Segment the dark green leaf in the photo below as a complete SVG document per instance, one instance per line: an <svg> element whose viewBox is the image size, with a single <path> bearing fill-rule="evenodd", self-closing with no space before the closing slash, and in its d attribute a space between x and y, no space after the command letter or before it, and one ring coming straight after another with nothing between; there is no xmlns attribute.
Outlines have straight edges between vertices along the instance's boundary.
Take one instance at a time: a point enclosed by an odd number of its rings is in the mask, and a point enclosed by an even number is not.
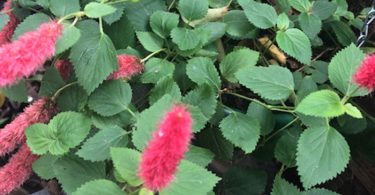
<svg viewBox="0 0 375 195"><path fill-rule="evenodd" d="M226 172L224 176L223 181L225 188L225 194L236 195L259 195L264 193L267 182L267 174L263 171L246 168L237 167L233 167Z"/></svg>
<svg viewBox="0 0 375 195"><path fill-rule="evenodd" d="M178 26L179 21L179 17L177 14L161 11L156 11L150 18L150 25L154 33L155 33L161 37L161 38L165 38L169 37L171 30Z"/></svg>
<svg viewBox="0 0 375 195"><path fill-rule="evenodd" d="M277 19L277 14L274 8L271 6L267 4L259 3L253 0L238 0L239 5L240 4L244 11L249 21L252 23L257 27L263 29L267 29L272 27L276 25Z"/></svg>
<svg viewBox="0 0 375 195"><path fill-rule="evenodd" d="M60 17L68 15L68 14L80 11L80 5L79 0L49 0L49 7L52 13L56 16Z"/></svg>
<svg viewBox="0 0 375 195"><path fill-rule="evenodd" d="M145 66L145 70L143 74L142 73L141 81L144 83L156 83L163 78L168 76L172 78L175 69L175 65L167 60L158 58L152 58L146 62Z"/></svg>
<svg viewBox="0 0 375 195"><path fill-rule="evenodd" d="M191 21L203 18L203 17L207 15L209 3L208 5L208 0L180 0L178 6L179 12L180 10L181 15L189 21Z"/></svg>

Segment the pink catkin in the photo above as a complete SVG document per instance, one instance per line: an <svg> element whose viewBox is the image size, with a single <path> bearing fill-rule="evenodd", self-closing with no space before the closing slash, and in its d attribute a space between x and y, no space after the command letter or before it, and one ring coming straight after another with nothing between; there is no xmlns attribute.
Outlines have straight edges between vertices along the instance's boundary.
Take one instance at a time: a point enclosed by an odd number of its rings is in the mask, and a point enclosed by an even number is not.
<svg viewBox="0 0 375 195"><path fill-rule="evenodd" d="M145 66L141 63L140 59L135 56L134 56L122 54L117 56L118 63L119 65L119 69L115 72L110 75L109 79L113 79L128 78L139 73L143 71L144 67Z"/></svg>
<svg viewBox="0 0 375 195"><path fill-rule="evenodd" d="M367 56L363 61L361 65L357 70L354 76L354 80L359 86L364 87L370 90L371 92L375 87L375 55L370 55L372 56Z"/></svg>
<svg viewBox="0 0 375 195"><path fill-rule="evenodd" d="M60 36L63 30L63 26L55 21L53 21L46 23L42 24L38 29L34 31L28 32L23 35L17 40L11 43L4 44L0 48L0 56L2 56L0 59L0 87L8 86L9 85L14 84L19 80L23 78L31 75L41 68L45 61L54 55L55 51L55 45L57 40Z"/></svg>
<svg viewBox="0 0 375 195"><path fill-rule="evenodd" d="M43 98L38 100L24 110L24 112L18 115L11 123L7 125L2 129L0 129L0 157L12 151L21 143L25 142L25 136L24 132L26 128L36 123L44 123L49 121L49 120L56 112L55 106L51 104L47 98Z"/></svg>
<svg viewBox="0 0 375 195"><path fill-rule="evenodd" d="M7 164L1 168L0 169L0 195L4 195L8 194L13 190L23 184L29 177L32 172L32 165L34 161L38 159L38 156L32 154L27 145L23 144L17 152L17 153L13 155Z"/></svg>
<svg viewBox="0 0 375 195"><path fill-rule="evenodd" d="M69 79L73 70L73 67L70 61L65 59L61 59L63 60L59 60L55 63L55 67L58 71L63 80L66 81Z"/></svg>
<svg viewBox="0 0 375 195"><path fill-rule="evenodd" d="M3 28L0 32L0 45L10 42L12 36L15 30L15 29L19 22L15 15L11 12L12 4L12 0L8 0L4 3L4 7L2 11L3 12L7 13L8 17L9 15L9 20L8 22Z"/></svg>
<svg viewBox="0 0 375 195"><path fill-rule="evenodd" d="M143 179L145 187L154 191L158 191L164 189L173 179L178 166L180 162L184 157L184 154L188 151L188 147L193 136L192 129L192 118L186 107L181 105L177 105L172 108L164 117L160 124L158 129L154 134L152 139L148 144L142 156L138 174Z"/></svg>

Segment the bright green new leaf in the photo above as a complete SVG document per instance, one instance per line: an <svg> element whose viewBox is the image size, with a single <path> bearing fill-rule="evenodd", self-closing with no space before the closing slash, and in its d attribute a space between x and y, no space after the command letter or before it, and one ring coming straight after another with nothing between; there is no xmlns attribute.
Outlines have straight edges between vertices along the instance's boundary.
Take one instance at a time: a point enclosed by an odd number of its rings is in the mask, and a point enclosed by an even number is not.
<svg viewBox="0 0 375 195"><path fill-rule="evenodd" d="M350 150L348 144L342 135L333 128L325 126L306 129L302 134L298 142L297 153L297 169L304 187L308 189L316 185L332 179L344 170L349 162L350 156Z"/></svg>
<svg viewBox="0 0 375 195"><path fill-rule="evenodd" d="M111 151L110 151L112 159L114 166L123 179L125 179L129 184L133 186L137 186L143 183L139 177L138 176L137 172L140 161L141 155L142 154L137 151L132 149L126 148L111 148Z"/></svg>
<svg viewBox="0 0 375 195"><path fill-rule="evenodd" d="M309 39L301 30L294 28L292 28L285 31L278 31L277 34L276 39L277 43L282 50L299 61L305 64L309 65L311 61L312 52L311 48L311 44Z"/></svg>
<svg viewBox="0 0 375 195"><path fill-rule="evenodd" d="M159 50L162 49L164 42L163 40L154 33L150 32L145 32L138 31L136 34L138 39L142 45L147 51L154 52Z"/></svg>
<svg viewBox="0 0 375 195"><path fill-rule="evenodd" d="M93 162L98 161L103 161L110 158L110 147L126 147L128 143L128 137L126 131L119 127L112 127L114 128L105 129L101 130L92 137L85 141L80 150L76 152L77 155L86 160L93 161Z"/></svg>
<svg viewBox="0 0 375 195"><path fill-rule="evenodd" d="M329 90L322 90L312 93L303 99L299 105L297 106L296 111L306 115L320 117L336 117L341 115L345 113L345 108L341 101L340 97L334 92Z"/></svg>
<svg viewBox="0 0 375 195"><path fill-rule="evenodd" d="M249 21L257 27L263 29L267 29L272 27L276 25L277 19L277 14L275 10L272 6L263 3L259 3L253 0L238 0L239 5L240 4L244 11Z"/></svg>
<svg viewBox="0 0 375 195"><path fill-rule="evenodd" d="M289 28L290 22L290 21L287 14L283 13L279 15L277 21L277 26L279 30L285 30Z"/></svg>
<svg viewBox="0 0 375 195"><path fill-rule="evenodd" d="M121 80L113 80L111 81L107 81L94 91L89 98L88 103L89 108L93 110L99 114L103 116L112 116L128 109L129 109L129 105L132 97L132 90L129 84Z"/></svg>
<svg viewBox="0 0 375 195"><path fill-rule="evenodd" d="M70 58L74 68L79 84L90 94L113 72L118 69L118 65L117 61L115 48L110 38L106 34L102 34L98 31L99 27L95 21L90 20L86 20L78 25L78 27L81 31L82 35L78 42L72 47L69 58Z"/></svg>
<svg viewBox="0 0 375 195"><path fill-rule="evenodd" d="M361 119L362 118L363 118L361 111L356 107L351 104L352 103L349 103L345 104L345 110L346 110L345 112L349 115L355 118Z"/></svg>
<svg viewBox="0 0 375 195"><path fill-rule="evenodd" d="M114 13L116 10L116 8L112 6L107 4L94 2L91 2L85 6L84 11L86 16L90 18L98 18Z"/></svg>
<svg viewBox="0 0 375 195"><path fill-rule="evenodd" d="M178 4L178 8L181 15L189 21L200 19L206 16L208 9L209 3L208 5L208 0L180 0Z"/></svg>
<svg viewBox="0 0 375 195"><path fill-rule="evenodd" d="M213 62L210 58L202 57L195 57L188 61L188 63L186 67L186 73L190 79L199 85L206 83L210 85L210 86L214 86L216 89L220 89L221 85L221 81L219 75Z"/></svg>
<svg viewBox="0 0 375 195"><path fill-rule="evenodd" d="M236 79L235 74L245 67L255 66L259 58L259 52L254 51L247 48L243 48L234 51L225 56L223 60L220 64L220 70L222 75L229 81L234 83L237 82L237 77Z"/></svg>
<svg viewBox="0 0 375 195"><path fill-rule="evenodd" d="M305 12L305 13L309 12L312 7L312 3L308 0L289 0L290 3L292 7L300 12Z"/></svg>
<svg viewBox="0 0 375 195"><path fill-rule="evenodd" d="M294 81L292 73L288 69L278 66L270 66L268 67L247 67L240 70L242 71L237 72L236 76L240 83L253 91L258 94L263 98L271 100L282 100L286 99L291 95L294 90Z"/></svg>
<svg viewBox="0 0 375 195"><path fill-rule="evenodd" d="M355 97L356 96L363 96L368 94L370 92L364 88L357 90L358 86L353 80L353 76L360 65L365 56L365 54L358 48L353 44L348 47L342 50L335 55L331 61L328 67L329 79L334 86L347 96Z"/></svg>
<svg viewBox="0 0 375 195"><path fill-rule="evenodd" d="M168 12L160 11L156 11L150 18L150 25L154 33L155 33L161 37L162 38L166 38L170 36L170 34L171 30L178 26L179 20L179 16L176 14Z"/></svg>
<svg viewBox="0 0 375 195"><path fill-rule="evenodd" d="M81 143L85 139L89 132L91 128L91 121L87 117L82 114L73 112L64 112L59 114L51 120L48 126L44 124L37 124L33 125L26 129L26 133L27 141L28 145L32 151L36 154L44 154L48 152L54 155L61 155L67 153L69 149L75 147Z"/></svg>
<svg viewBox="0 0 375 195"><path fill-rule="evenodd" d="M181 195L202 194L206 194L214 188L216 184L220 181L220 178L206 169L200 166L185 160L183 160L179 165L177 173L175 174L175 178L167 187L160 191L160 195L174 195L178 194Z"/></svg>
<svg viewBox="0 0 375 195"><path fill-rule="evenodd" d="M236 146L240 147L246 153L251 153L255 148L260 137L260 126L258 121L247 115L240 113L232 113L220 122L220 126L223 136Z"/></svg>
<svg viewBox="0 0 375 195"><path fill-rule="evenodd" d="M92 194L111 195L126 195L126 193L122 191L122 189L115 183L109 180L101 179L99 180L93 180L86 183L75 191L72 195L85 195Z"/></svg>

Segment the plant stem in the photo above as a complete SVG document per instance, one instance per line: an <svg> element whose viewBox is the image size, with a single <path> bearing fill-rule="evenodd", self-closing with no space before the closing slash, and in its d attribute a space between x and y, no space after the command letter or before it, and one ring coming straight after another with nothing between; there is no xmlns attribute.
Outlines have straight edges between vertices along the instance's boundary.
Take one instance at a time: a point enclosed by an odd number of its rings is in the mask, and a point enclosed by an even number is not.
<svg viewBox="0 0 375 195"><path fill-rule="evenodd" d="M159 50L158 50L150 54L141 60L141 63L144 63L145 62L154 56L160 53L161 52L165 51L167 49L164 48Z"/></svg>
<svg viewBox="0 0 375 195"><path fill-rule="evenodd" d="M290 109L295 109L291 107L282 107L269 105L262 102L256 99L247 97L236 93L226 91L225 93L224 91L224 93L232 95L249 101L257 103L271 110L276 111L291 113L294 113L294 110L287 110Z"/></svg>
<svg viewBox="0 0 375 195"><path fill-rule="evenodd" d="M103 20L101 16L99 19L99 25L101 34L104 35L105 33L104 34L103 24Z"/></svg>
<svg viewBox="0 0 375 195"><path fill-rule="evenodd" d="M268 141L275 136L289 127L299 120L299 119L297 116L296 118L281 128L276 131L264 140L263 143L264 144Z"/></svg>
<svg viewBox="0 0 375 195"><path fill-rule="evenodd" d="M71 83L70 83L62 87L58 90L56 92L52 97L51 100L54 101L55 101L58 96L62 93L62 91L76 84L78 84L78 81L76 81Z"/></svg>
<svg viewBox="0 0 375 195"><path fill-rule="evenodd" d="M343 105L344 104L351 98L352 94L353 95L361 88L359 87L356 88L356 89L352 91L349 95L345 95L341 101Z"/></svg>
<svg viewBox="0 0 375 195"><path fill-rule="evenodd" d="M63 17L58 20L58 23L61 23L65 20L70 19L74 17L78 17L78 18L83 16L86 14L82 11L80 11L78 12L72 13L67 15Z"/></svg>
<svg viewBox="0 0 375 195"><path fill-rule="evenodd" d="M115 1L106 3L106 4L111 5L119 3L121 3L126 2L131 0L117 0L119 1Z"/></svg>

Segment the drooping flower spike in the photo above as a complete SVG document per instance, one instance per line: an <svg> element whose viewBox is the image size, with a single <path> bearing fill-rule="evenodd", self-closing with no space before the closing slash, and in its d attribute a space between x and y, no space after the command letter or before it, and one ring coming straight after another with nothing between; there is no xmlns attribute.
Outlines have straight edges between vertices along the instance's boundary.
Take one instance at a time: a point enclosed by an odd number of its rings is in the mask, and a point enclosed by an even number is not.
<svg viewBox="0 0 375 195"><path fill-rule="evenodd" d="M192 118L186 107L182 105L176 105L165 115L158 128L155 132L152 139L148 144L142 155L138 175L143 179L145 187L153 191L159 191L167 187L173 179L181 160L184 158L184 154L188 151L188 147L193 136L192 129Z"/></svg>
<svg viewBox="0 0 375 195"><path fill-rule="evenodd" d="M140 59L135 56L122 54L117 56L118 63L119 67L117 71L113 73L109 76L109 79L113 79L130 78L130 77L139 73L143 71L144 67L143 63L140 60Z"/></svg>
<svg viewBox="0 0 375 195"><path fill-rule="evenodd" d="M357 70L354 76L354 80L359 86L364 87L371 91L375 89L375 54L368 56L363 60L361 65Z"/></svg>
<svg viewBox="0 0 375 195"><path fill-rule="evenodd" d="M8 86L14 84L22 78L27 77L31 75L41 68L45 62L47 60L53 56L55 52L55 47L57 39L62 35L63 25L55 21L50 21L52 22L45 23L40 26L34 31L28 32L21 36L16 41L2 45L0 48L0 87Z"/></svg>
<svg viewBox="0 0 375 195"><path fill-rule="evenodd" d="M32 172L32 165L34 161L38 159L37 155L32 154L25 142L15 154L14 154L6 165L0 168L0 195L7 195L16 188L23 184L29 177Z"/></svg>
<svg viewBox="0 0 375 195"><path fill-rule="evenodd" d="M9 16L9 20L7 24L6 24L0 32L0 45L10 42L11 38L14 33L15 29L19 22L16 16L11 12L12 4L12 0L7 0L4 4L4 6L2 10L2 12L4 12Z"/></svg>
<svg viewBox="0 0 375 195"><path fill-rule="evenodd" d="M48 122L51 117L57 112L55 107L47 98L43 98L38 100L25 109L23 113L19 114L12 122L7 125L2 129L0 129L0 156L4 156L3 155L13 151L17 146L25 141L25 136L24 132L26 128L36 123L43 123Z"/></svg>

